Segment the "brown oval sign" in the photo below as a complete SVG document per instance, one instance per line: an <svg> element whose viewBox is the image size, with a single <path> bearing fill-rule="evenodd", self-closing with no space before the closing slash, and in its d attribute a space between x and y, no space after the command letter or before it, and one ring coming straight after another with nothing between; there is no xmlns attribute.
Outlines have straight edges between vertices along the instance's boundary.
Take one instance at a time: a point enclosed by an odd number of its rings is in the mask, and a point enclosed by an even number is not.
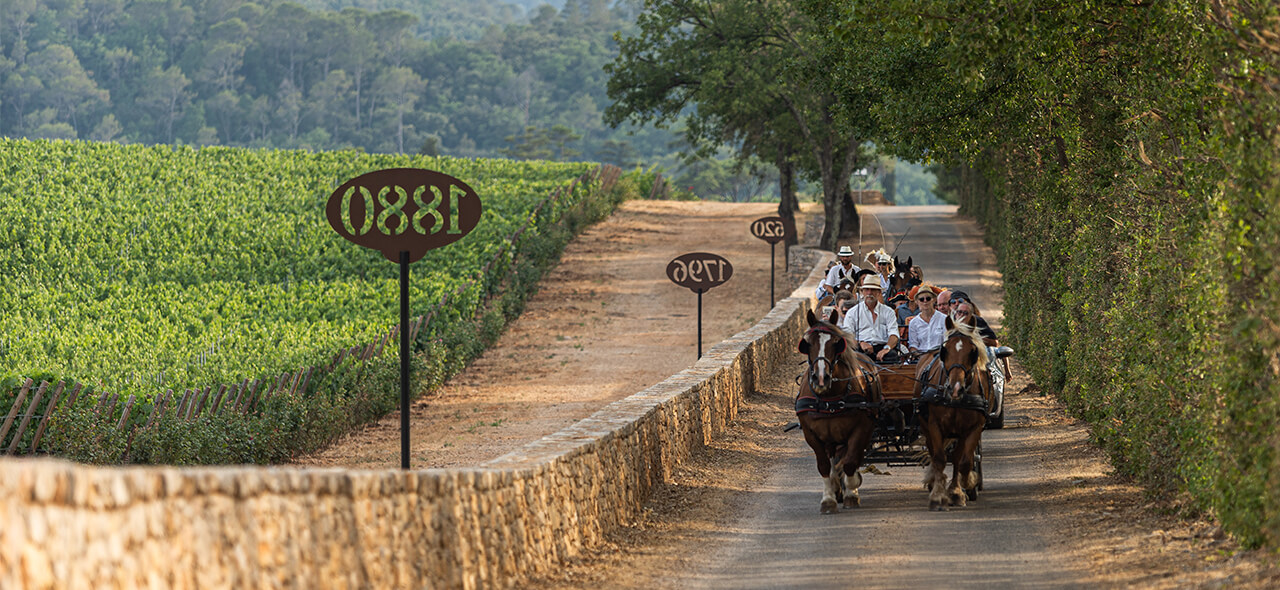
<svg viewBox="0 0 1280 590"><path fill-rule="evenodd" d="M480 199L472 188L460 180L442 173L423 169L395 168L371 172L355 177L337 188L328 199L325 213L330 224L343 237L358 245L381 251L384 256L394 262L399 262L399 252L408 251L410 263L419 260L429 250L444 246L461 239L478 225L482 209Z"/></svg>
<svg viewBox="0 0 1280 590"><path fill-rule="evenodd" d="M772 244L778 243L782 241L786 238L786 227L783 218L776 216L763 217L752 222L750 228L752 235L757 238Z"/></svg>
<svg viewBox="0 0 1280 590"><path fill-rule="evenodd" d="M724 258L718 255L710 253L695 252L682 255L672 260L668 265L666 270L668 278L676 284L694 291L706 291L729 280L733 273L732 265Z"/></svg>

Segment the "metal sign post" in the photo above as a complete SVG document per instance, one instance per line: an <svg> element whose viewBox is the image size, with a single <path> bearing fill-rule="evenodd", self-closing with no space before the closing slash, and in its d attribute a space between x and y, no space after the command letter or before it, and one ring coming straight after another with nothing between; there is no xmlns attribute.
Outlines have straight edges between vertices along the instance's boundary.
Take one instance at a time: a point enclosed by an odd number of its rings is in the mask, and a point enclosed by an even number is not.
<svg viewBox="0 0 1280 590"><path fill-rule="evenodd" d="M356 177L339 186L330 196L326 205L326 218L337 233L355 244L380 251L389 260L400 265L400 344L401 378L400 396L401 426L401 468L410 468L409 418L409 265L423 257L427 251L453 243L471 232L480 222L482 205L474 190L460 180L439 172L419 169L397 168L370 172Z"/></svg>
<svg viewBox="0 0 1280 590"><path fill-rule="evenodd" d="M776 303L775 292L775 254L776 244L786 239L787 235L786 225L782 217L771 216L758 219L751 223L750 229L753 236L769 243L771 248L770 259L770 309Z"/></svg>
<svg viewBox="0 0 1280 590"><path fill-rule="evenodd" d="M724 283L732 277L733 268L729 261L718 255L710 253L696 252L682 255L672 260L668 265L666 271L668 278L676 284L690 289L698 294L698 310L697 343L698 359L702 356L701 338L702 328L702 294L714 287Z"/></svg>

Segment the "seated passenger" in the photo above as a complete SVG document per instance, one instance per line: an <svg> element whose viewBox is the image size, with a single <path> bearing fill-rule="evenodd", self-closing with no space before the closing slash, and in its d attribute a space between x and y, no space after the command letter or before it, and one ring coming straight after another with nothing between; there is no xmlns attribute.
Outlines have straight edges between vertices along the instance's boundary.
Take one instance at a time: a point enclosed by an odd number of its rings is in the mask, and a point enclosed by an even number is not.
<svg viewBox="0 0 1280 590"><path fill-rule="evenodd" d="M946 334L946 315L937 311L935 307L936 296L931 288L926 287L917 289L915 300L920 308L920 313L910 320L908 348L912 353L919 354L939 348L945 342Z"/></svg>
<svg viewBox="0 0 1280 590"><path fill-rule="evenodd" d="M897 331L896 313L890 307L880 302L881 290L878 278L868 274L858 286L862 296L862 303L854 306L843 319L841 326L854 340L854 349L869 355L879 362L896 362L896 349L900 340Z"/></svg>
<svg viewBox="0 0 1280 590"><path fill-rule="evenodd" d="M840 246L837 255L838 264L830 267L827 275L819 286L816 294L818 298L818 308L831 304L841 283L853 276L858 269L853 263L854 253L850 246Z"/></svg>
<svg viewBox="0 0 1280 590"><path fill-rule="evenodd" d="M981 315L980 310L964 291L954 291L951 296L951 302L958 320L970 315L974 317L976 325L986 347L993 348L999 346L997 335Z"/></svg>
<svg viewBox="0 0 1280 590"><path fill-rule="evenodd" d="M836 292L833 305L838 314L839 320L842 320L851 308L859 302L858 298L849 290L842 289Z"/></svg>

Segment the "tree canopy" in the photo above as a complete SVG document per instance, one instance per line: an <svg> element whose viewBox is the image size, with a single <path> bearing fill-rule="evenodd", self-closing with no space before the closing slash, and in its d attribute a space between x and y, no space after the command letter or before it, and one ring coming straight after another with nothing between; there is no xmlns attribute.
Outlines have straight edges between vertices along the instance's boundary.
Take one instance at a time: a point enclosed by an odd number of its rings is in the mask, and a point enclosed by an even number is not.
<svg viewBox="0 0 1280 590"><path fill-rule="evenodd" d="M613 102L604 113L610 125L654 123L663 126L681 118L687 126L687 133L693 143L708 148L726 143L735 147L742 158L757 157L786 169L791 162L799 162L802 170L821 183L827 222L821 244L831 249L843 234L856 232L856 217L847 198L849 179L859 164L866 131L858 126L862 119L837 117L838 99L814 41L819 30L814 19L786 0L717 0L709 3L683 0L649 0L637 20L638 31L633 35L618 35L619 55L605 70L609 73L608 92Z"/></svg>

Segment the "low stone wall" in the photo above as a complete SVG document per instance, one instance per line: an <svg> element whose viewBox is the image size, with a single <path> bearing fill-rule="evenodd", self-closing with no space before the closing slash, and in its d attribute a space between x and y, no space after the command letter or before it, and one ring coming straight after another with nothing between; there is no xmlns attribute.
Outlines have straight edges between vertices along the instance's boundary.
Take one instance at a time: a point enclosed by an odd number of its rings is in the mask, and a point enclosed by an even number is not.
<svg viewBox="0 0 1280 590"><path fill-rule="evenodd" d="M789 357L805 326L804 314L822 271L816 265L808 280L753 327L713 347L695 365L650 388L612 404L571 427L475 469L371 471L286 468L98 468L51 460L7 459L0 461L0 588L476 588L514 585L527 574L544 572L598 542L606 531L629 520L656 486L668 479L673 469L727 427L758 376Z"/></svg>

